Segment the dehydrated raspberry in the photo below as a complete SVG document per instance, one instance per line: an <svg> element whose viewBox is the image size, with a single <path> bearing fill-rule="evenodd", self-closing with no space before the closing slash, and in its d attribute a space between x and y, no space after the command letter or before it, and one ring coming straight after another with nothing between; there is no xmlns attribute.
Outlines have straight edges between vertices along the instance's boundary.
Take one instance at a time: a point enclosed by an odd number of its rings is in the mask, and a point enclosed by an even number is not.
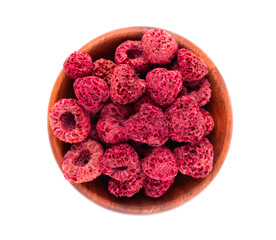
<svg viewBox="0 0 276 240"><path fill-rule="evenodd" d="M165 181L174 179L178 172L178 168L175 157L174 156L170 149L164 146L161 146L163 147L156 148L151 151L142 161L142 168L145 174L151 178L156 180L160 180Z"/></svg>
<svg viewBox="0 0 276 240"><path fill-rule="evenodd" d="M131 197L135 194L139 192L139 190L143 187L144 173L141 171L138 172L138 173L133 176L130 180L124 181L119 181L113 178L111 178L108 184L108 188L109 192L117 197L123 197L123 196L127 197Z"/></svg>
<svg viewBox="0 0 276 240"><path fill-rule="evenodd" d="M175 156L179 166L179 170L182 174L192 176L190 177L199 178L203 178L207 176L211 171L213 167L213 162L214 156L213 147L211 143L209 142L207 138L203 138L200 142L190 143L181 147L179 147L175 148L174 153Z"/></svg>
<svg viewBox="0 0 276 240"><path fill-rule="evenodd" d="M119 120L113 117L109 116L106 115L97 122L96 128L98 135L101 140L107 144L111 144L112 145L125 142L129 140L129 138L126 130Z"/></svg>
<svg viewBox="0 0 276 240"><path fill-rule="evenodd" d="M100 110L103 105L104 104L102 103L107 101L109 97L109 89L107 84L103 79L93 76L87 76L89 77L85 77L76 79L73 85L75 94L78 99L79 104L83 106L87 111L91 113L95 113Z"/></svg>
<svg viewBox="0 0 276 240"><path fill-rule="evenodd" d="M145 80L139 78L133 69L129 66L125 64L124 64L117 66L114 70L111 81L110 91L110 95L111 99L114 103L118 103L123 105L134 102L143 94L146 89L146 85Z"/></svg>
<svg viewBox="0 0 276 240"><path fill-rule="evenodd" d="M83 141L87 136L89 132L90 128L90 117L86 110L79 106L76 99L61 99L57 102L56 102L50 111L49 114L50 125L53 131L53 134L62 141L70 143L75 143Z"/></svg>
<svg viewBox="0 0 276 240"><path fill-rule="evenodd" d="M129 135L131 139L138 142L145 143L151 146L156 147L163 145L168 139L168 122L166 118L161 109L151 104L145 103L140 108L139 112L129 118L125 123L128 130Z"/></svg>
<svg viewBox="0 0 276 240"><path fill-rule="evenodd" d="M103 147L95 141L90 139L86 139L86 140L80 143L73 144L70 149L63 158L62 163L62 171L66 179L72 183L79 183L91 181L100 175L101 175L100 166L99 162L101 161L104 153Z"/></svg>
<svg viewBox="0 0 276 240"><path fill-rule="evenodd" d="M204 119L204 123L203 128L204 126L205 135L209 135L212 131L214 127L214 121L210 113L204 109L202 108L200 108L200 112L202 113Z"/></svg>
<svg viewBox="0 0 276 240"><path fill-rule="evenodd" d="M144 103L148 103L152 105L155 105L155 103L152 99L148 94L147 91L138 101L134 102L134 107L133 105L134 112L138 112L142 104L143 105Z"/></svg>
<svg viewBox="0 0 276 240"><path fill-rule="evenodd" d="M115 145L105 151L104 156L100 165L103 174L107 175L117 180L122 181L126 181L131 179L136 174L141 170L141 166L138 155L135 151L129 144L125 143L121 144Z"/></svg>
<svg viewBox="0 0 276 240"><path fill-rule="evenodd" d="M204 120L202 115L199 111L199 108L195 99L189 96L183 96L179 98L172 106L166 110L165 114L168 120L169 124L169 133L170 137L173 141L182 142L192 142L200 140L204 135Z"/></svg>
<svg viewBox="0 0 276 240"><path fill-rule="evenodd" d="M152 70L146 75L146 77L147 89L151 97L155 102L157 104L161 106L166 107L170 105L176 100L177 96L181 90L182 88L182 78L181 74L177 71L172 71L174 70L168 71L167 69L163 68L156 68Z"/></svg>
<svg viewBox="0 0 276 240"><path fill-rule="evenodd" d="M189 93L189 95L195 98L197 102L199 107L206 105L210 100L211 96L211 91L210 84L208 80L209 79L203 78L200 82L196 90L193 91Z"/></svg>
<svg viewBox="0 0 276 240"><path fill-rule="evenodd" d="M125 119L129 117L131 115L132 111L131 107L128 105L122 105L113 103L109 103L102 108L100 116L102 118L106 116L109 116L114 117L120 119Z"/></svg>
<svg viewBox="0 0 276 240"><path fill-rule="evenodd" d="M110 83L112 74L114 70L114 69L117 65L112 61L107 59L101 58L97 60L93 63L93 76L95 76L104 79L109 85Z"/></svg>
<svg viewBox="0 0 276 240"><path fill-rule="evenodd" d="M68 77L72 79L80 78L91 74L93 70L93 65L92 60L89 54L85 52L79 51L75 51L75 52L69 55L65 61L63 65L63 68Z"/></svg>
<svg viewBox="0 0 276 240"><path fill-rule="evenodd" d="M178 44L174 38L167 32L161 29L151 29L146 31L142 38L141 43L142 41L142 48L145 55L148 60L153 64L167 64L173 59L177 52L178 48Z"/></svg>
<svg viewBox="0 0 276 240"><path fill-rule="evenodd" d="M143 184L143 186L145 190L145 194L150 197L156 198L160 197L166 193L171 186L175 179L166 181L158 180L153 179L147 176L146 175Z"/></svg>
<svg viewBox="0 0 276 240"><path fill-rule="evenodd" d="M126 64L133 68L137 73L142 73L148 70L149 68L149 62L147 58L145 58L143 53L141 41L137 41L127 40L118 46L115 53L115 62L118 64Z"/></svg>
<svg viewBox="0 0 276 240"><path fill-rule="evenodd" d="M183 48L177 51L178 60L172 68L175 70L179 70L182 75L184 81L191 81L198 80L202 78L206 75L208 74L208 67L204 60L197 56L192 52L186 49Z"/></svg>

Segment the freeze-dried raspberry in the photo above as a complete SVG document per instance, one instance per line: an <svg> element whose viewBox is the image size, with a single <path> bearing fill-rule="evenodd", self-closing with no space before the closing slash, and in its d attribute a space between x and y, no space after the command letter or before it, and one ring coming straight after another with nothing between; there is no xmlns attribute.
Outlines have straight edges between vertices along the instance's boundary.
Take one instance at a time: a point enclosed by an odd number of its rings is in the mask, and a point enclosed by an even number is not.
<svg viewBox="0 0 276 240"><path fill-rule="evenodd" d="M167 32L161 29L151 29L146 31L142 38L141 43L142 41L142 48L146 58L152 63L155 64L167 64L173 59L177 52L178 48L178 44L174 38Z"/></svg>
<svg viewBox="0 0 276 240"><path fill-rule="evenodd" d="M206 105L210 100L211 96L211 91L210 84L207 78L203 78L200 82L199 85L196 90L193 90L193 91L189 93L189 95L195 98L197 102L199 107Z"/></svg>
<svg viewBox="0 0 276 240"><path fill-rule="evenodd" d="M80 143L73 144L70 149L65 155L62 160L62 171L66 179L72 183L79 183L91 181L93 180L101 174L100 168L100 164L99 164L103 157L104 152L103 148L100 144L95 141L90 139L86 139L86 140Z"/></svg>
<svg viewBox="0 0 276 240"><path fill-rule="evenodd" d="M108 184L108 188L109 192L117 197L123 197L123 196L127 197L131 197L135 194L139 192L139 190L143 187L144 173L141 171L136 174L129 180L125 181L119 181L113 178L111 178Z"/></svg>
<svg viewBox="0 0 276 240"><path fill-rule="evenodd" d="M118 65L114 70L111 81L110 91L110 95L111 99L114 103L118 103L123 105L134 102L143 94L146 89L146 85L145 80L139 78L138 76L133 69L129 66L125 64L121 64L123 65Z"/></svg>
<svg viewBox="0 0 276 240"><path fill-rule="evenodd" d="M129 118L125 123L128 130L129 136L132 140L143 143L145 143L153 147L157 147L163 145L168 139L168 122L166 118L161 109L151 104L145 103L140 108L139 112Z"/></svg>
<svg viewBox="0 0 276 240"><path fill-rule="evenodd" d="M118 64L126 64L133 68L137 73L142 73L148 70L149 68L149 63L148 59L144 57L144 56L142 48L141 41L137 41L127 40L118 46L115 53L115 62Z"/></svg>
<svg viewBox="0 0 276 240"><path fill-rule="evenodd" d="M208 67L204 60L197 56L192 52L186 49L183 48L177 51L178 60L173 67L174 70L179 70L182 75L184 81L191 81L198 80L202 78L206 75L208 74Z"/></svg>
<svg viewBox="0 0 276 240"><path fill-rule="evenodd" d="M104 104L102 103L107 101L109 97L109 89L107 84L103 79L93 76L87 76L89 77L85 77L76 79L73 85L75 94L78 99L79 104L83 106L87 111L91 113L95 113L100 110L103 105Z"/></svg>
<svg viewBox="0 0 276 240"><path fill-rule="evenodd" d="M131 179L136 174L141 170L141 166L138 155L135 151L129 144L125 143L121 144L115 145L105 151L104 156L100 165L103 174L107 175L117 180L122 181L126 181Z"/></svg>
<svg viewBox="0 0 276 240"><path fill-rule="evenodd" d="M169 133L170 137L173 141L182 142L192 142L200 140L204 135L204 120L202 115L199 110L199 108L195 99L189 96L183 96L178 98L176 102L168 109L166 110L165 114L168 120L169 124Z"/></svg>
<svg viewBox="0 0 276 240"><path fill-rule="evenodd" d="M165 181L174 179L178 172L178 168L175 157L174 156L170 149L164 146L158 148L154 148L142 161L142 168L145 174L151 178L156 180L160 180Z"/></svg>
<svg viewBox="0 0 276 240"><path fill-rule="evenodd" d="M214 127L214 121L210 113L204 109L202 108L200 108L200 112L202 113L204 120L204 124L203 126L205 131L205 135L209 135L212 131Z"/></svg>
<svg viewBox="0 0 276 240"><path fill-rule="evenodd" d="M115 118L110 116L106 115L97 122L96 128L98 135L101 140L107 144L111 144L112 145L125 142L129 140L127 132L125 128L118 119Z"/></svg>
<svg viewBox="0 0 276 240"><path fill-rule="evenodd" d="M114 70L114 69L117 65L112 61L107 59L101 58L97 60L93 63L93 76L95 76L104 79L109 85L110 83L112 74Z"/></svg>
<svg viewBox="0 0 276 240"><path fill-rule="evenodd" d="M87 136L89 132L90 128L90 117L87 111L80 106L78 104L76 99L61 99L57 102L56 102L50 111L49 114L50 125L53 131L53 134L62 141L70 143L75 143L83 141Z"/></svg>
<svg viewBox="0 0 276 240"><path fill-rule="evenodd" d="M174 153L175 156L179 166L179 170L182 174L192 176L190 177L199 178L203 178L207 176L209 174L213 167L213 162L214 156L213 147L211 143L209 142L207 138L203 138L200 142L190 143L181 147L179 147L175 148Z"/></svg>
<svg viewBox="0 0 276 240"><path fill-rule="evenodd" d="M182 78L181 74L177 71L172 71L174 70L168 71L167 69L163 68L156 68L152 70L146 75L147 90L149 93L151 97L155 102L157 104L161 106L166 107L170 105L176 100L177 96L181 90L182 88Z"/></svg>
<svg viewBox="0 0 276 240"><path fill-rule="evenodd" d="M131 115L132 111L131 107L128 105L122 105L113 103L109 103L102 108L100 116L102 118L106 116L109 116L120 119L125 119L129 117Z"/></svg>
<svg viewBox="0 0 276 240"><path fill-rule="evenodd" d="M152 105L155 105L155 103L152 99L147 93L146 91L146 95L145 93L139 100L135 102L133 107L134 111L134 112L138 112L142 104L143 105L144 103L148 103Z"/></svg>
<svg viewBox="0 0 276 240"><path fill-rule="evenodd" d="M160 197L166 193L171 186L174 181L174 179L166 181L158 180L153 179L147 176L146 175L143 184L143 186L145 190L145 194L150 197L156 198Z"/></svg>
<svg viewBox="0 0 276 240"><path fill-rule="evenodd" d="M75 51L75 52L68 56L63 65L63 68L68 77L72 79L80 78L91 74L93 69L93 65L92 60L89 54L85 52L79 51Z"/></svg>

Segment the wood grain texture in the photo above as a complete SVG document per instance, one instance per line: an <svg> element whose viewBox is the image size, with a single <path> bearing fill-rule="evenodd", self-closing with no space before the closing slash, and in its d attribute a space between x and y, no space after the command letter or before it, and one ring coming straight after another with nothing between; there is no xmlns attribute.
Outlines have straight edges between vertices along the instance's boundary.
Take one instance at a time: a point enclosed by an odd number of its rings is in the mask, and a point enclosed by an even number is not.
<svg viewBox="0 0 276 240"><path fill-rule="evenodd" d="M80 184L72 184L79 192L92 201L101 206L111 210L129 214L150 214L165 211L180 206L196 196L206 188L215 177L219 171L226 157L230 144L232 133L232 128L233 122L230 98L224 81L218 69L209 57L200 49L194 44L180 35L170 32L179 44L179 48L185 48L190 50L205 60L209 68L209 73L207 76L211 84L212 96L211 100L207 107L213 117L215 123L215 127L209 138L214 147L214 164L212 172L205 179L196 179L180 174L177 175L175 182L165 195L158 199L154 199L146 196L142 190L131 198L117 198L110 194L107 189L108 177L102 175L92 182ZM116 30L105 34L98 37L88 43L79 50L88 52L94 61L102 57L109 59L114 60L114 54L117 46L124 41L129 39L136 40L140 40L144 33L149 27L130 27ZM75 98L73 91L73 82L68 78L62 69L53 87L48 106L48 114L55 102L62 98ZM58 140L53 134L49 124L49 116L47 122L49 139L53 154L59 167L61 167L61 161L64 155L71 145Z"/></svg>

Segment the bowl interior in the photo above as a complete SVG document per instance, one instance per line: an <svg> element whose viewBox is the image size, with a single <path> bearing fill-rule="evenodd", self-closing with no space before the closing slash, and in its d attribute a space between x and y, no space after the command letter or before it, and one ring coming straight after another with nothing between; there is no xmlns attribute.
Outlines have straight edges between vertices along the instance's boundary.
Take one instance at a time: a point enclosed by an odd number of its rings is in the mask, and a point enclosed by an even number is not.
<svg viewBox="0 0 276 240"><path fill-rule="evenodd" d="M72 184L75 188L85 196L94 202L106 208L124 213L141 214L147 214L159 212L174 208L183 204L200 193L214 178L220 169L225 159L230 144L232 132L232 113L230 100L226 86L220 73L214 64L208 56L194 44L180 35L170 32L179 44L179 48L185 48L192 51L206 61L209 68L209 73L207 77L211 84L212 94L211 100L206 107L213 117L215 124L214 130L208 137L214 148L214 163L212 172L206 177L202 179L196 179L179 173L176 178L175 182L165 195L157 199L147 197L142 190L137 194L130 198L123 197L117 198L109 193L107 189L107 185L109 178L103 175L91 182L79 184ZM132 27L113 31L96 38L85 45L79 50L88 52L94 61L102 57L113 60L116 47L125 40L140 40L144 33L149 27ZM73 81L68 78L62 69L53 88L49 102L48 111L51 109L55 102L62 98L75 98L73 91ZM61 161L64 155L70 149L70 144L59 141L53 134L49 124L49 117L48 119L48 131L50 143L54 156L59 167L61 167Z"/></svg>

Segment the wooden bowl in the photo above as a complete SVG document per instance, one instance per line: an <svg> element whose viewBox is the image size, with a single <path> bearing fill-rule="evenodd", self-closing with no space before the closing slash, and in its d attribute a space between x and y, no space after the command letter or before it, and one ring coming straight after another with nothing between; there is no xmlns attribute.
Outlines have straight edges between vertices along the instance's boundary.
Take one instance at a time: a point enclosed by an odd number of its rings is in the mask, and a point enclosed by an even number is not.
<svg viewBox="0 0 276 240"><path fill-rule="evenodd" d="M209 68L209 73L207 76L210 82L212 91L212 97L210 102L207 106L215 122L215 127L212 133L208 137L214 148L214 162L213 169L209 175L202 179L196 179L179 173L176 178L174 183L167 193L157 199L147 197L142 190L137 194L130 198L123 197L117 198L109 193L107 189L108 177L102 175L91 182L79 184L72 184L78 191L93 202L111 210L131 214L150 214L160 212L178 207L194 197L206 188L215 177L220 169L226 157L230 144L232 132L232 112L230 98L224 81L218 69L208 56L194 44L180 35L170 32L179 44L179 48L185 48L190 50L205 60ZM79 50L88 52L94 61L101 57L113 60L116 47L121 43L127 40L140 40L142 36L149 27L130 27L112 31L96 38L85 45ZM63 70L62 70L56 80L49 100L48 113L56 101L62 98L75 98L73 91L73 81L68 78ZM48 116L48 131L50 144L55 158L58 165L61 169L61 160L71 145L60 141L53 135L50 125Z"/></svg>

